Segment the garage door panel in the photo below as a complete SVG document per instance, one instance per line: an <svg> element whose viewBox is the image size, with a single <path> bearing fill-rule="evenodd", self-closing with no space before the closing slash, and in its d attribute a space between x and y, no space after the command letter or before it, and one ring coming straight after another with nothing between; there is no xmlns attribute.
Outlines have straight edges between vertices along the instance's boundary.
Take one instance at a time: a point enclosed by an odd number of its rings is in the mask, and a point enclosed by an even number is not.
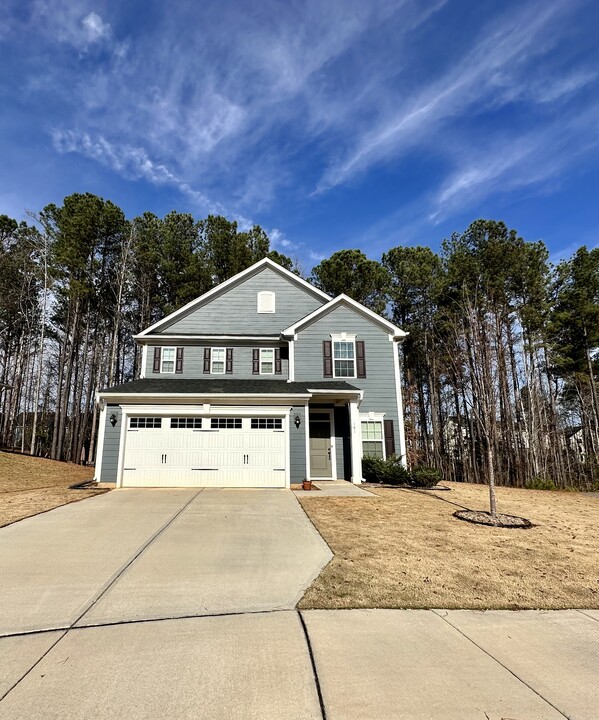
<svg viewBox="0 0 599 720"><path fill-rule="evenodd" d="M131 487L172 487L193 486L224 487L286 487L287 433L277 429L251 429L249 417L244 417L242 427L210 429L171 428L169 418L162 418L161 427L150 427L128 430L126 438L123 479L123 485ZM205 426L211 419L203 419Z"/></svg>

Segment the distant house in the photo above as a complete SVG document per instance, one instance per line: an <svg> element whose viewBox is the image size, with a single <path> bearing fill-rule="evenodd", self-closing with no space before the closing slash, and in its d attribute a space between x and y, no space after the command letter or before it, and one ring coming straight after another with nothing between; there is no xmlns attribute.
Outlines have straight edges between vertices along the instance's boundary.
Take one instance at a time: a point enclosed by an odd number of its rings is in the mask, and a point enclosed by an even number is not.
<svg viewBox="0 0 599 720"><path fill-rule="evenodd" d="M345 295L333 298L266 258L134 336L143 349L140 379L100 391L101 415L95 479L128 487L175 486L282 487L308 479L344 479L358 484L362 479L362 455L384 457L394 454L406 457L398 346L406 334L393 324Z"/></svg>

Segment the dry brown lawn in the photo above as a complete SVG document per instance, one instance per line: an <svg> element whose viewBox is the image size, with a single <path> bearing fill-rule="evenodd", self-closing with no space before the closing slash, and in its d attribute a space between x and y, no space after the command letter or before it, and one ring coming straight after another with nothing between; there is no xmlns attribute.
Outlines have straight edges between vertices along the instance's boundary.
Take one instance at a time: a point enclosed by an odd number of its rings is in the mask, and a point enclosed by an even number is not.
<svg viewBox="0 0 599 720"><path fill-rule="evenodd" d="M77 501L106 491L98 489L69 489L71 485L89 480L93 477L93 469L73 464L0 452L0 527L71 502Z"/></svg>
<svg viewBox="0 0 599 720"><path fill-rule="evenodd" d="M599 498L578 493L497 488L498 512L527 517L535 525L530 529L502 529L471 524L454 518L451 513L460 508L488 510L488 490L485 486L449 483L450 492L415 491L396 489L372 489L378 499L306 496L300 499L302 506L336 556L307 591L299 606L303 608L454 608L486 609L559 608L599 608Z"/></svg>

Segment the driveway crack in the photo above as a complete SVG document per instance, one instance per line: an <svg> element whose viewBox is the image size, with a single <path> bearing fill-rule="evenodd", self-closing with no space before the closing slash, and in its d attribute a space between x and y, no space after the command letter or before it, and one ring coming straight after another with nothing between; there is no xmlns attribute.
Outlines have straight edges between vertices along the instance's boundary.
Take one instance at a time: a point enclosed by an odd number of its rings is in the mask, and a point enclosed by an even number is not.
<svg viewBox="0 0 599 720"><path fill-rule="evenodd" d="M320 682L318 674L314 655L308 631L301 611L297 611L304 634L309 655L313 673L314 680L317 692L318 699L322 717L323 720L327 720L327 715Z"/></svg>

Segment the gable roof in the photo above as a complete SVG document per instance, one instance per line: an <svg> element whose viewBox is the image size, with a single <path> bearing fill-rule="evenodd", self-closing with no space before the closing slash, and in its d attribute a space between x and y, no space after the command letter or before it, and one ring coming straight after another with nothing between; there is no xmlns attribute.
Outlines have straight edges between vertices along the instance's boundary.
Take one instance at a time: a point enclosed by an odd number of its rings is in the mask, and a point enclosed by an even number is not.
<svg viewBox="0 0 599 720"><path fill-rule="evenodd" d="M298 321L282 332L283 336L294 336L300 329L305 327L324 315L330 312L339 306L343 305L352 309L368 319L376 323L393 335L393 338L399 340L406 337L408 333L402 330L386 319L344 294L341 294L303 318Z"/></svg>
<svg viewBox="0 0 599 720"><path fill-rule="evenodd" d="M171 323L176 319L184 315L210 301L215 297L243 282L247 278L258 273L265 268L269 268L326 303L330 300L330 296L325 293L298 276L268 258L264 258L253 265L229 279L217 285L207 292L155 323L138 334L135 338L140 338L150 334Z"/></svg>

